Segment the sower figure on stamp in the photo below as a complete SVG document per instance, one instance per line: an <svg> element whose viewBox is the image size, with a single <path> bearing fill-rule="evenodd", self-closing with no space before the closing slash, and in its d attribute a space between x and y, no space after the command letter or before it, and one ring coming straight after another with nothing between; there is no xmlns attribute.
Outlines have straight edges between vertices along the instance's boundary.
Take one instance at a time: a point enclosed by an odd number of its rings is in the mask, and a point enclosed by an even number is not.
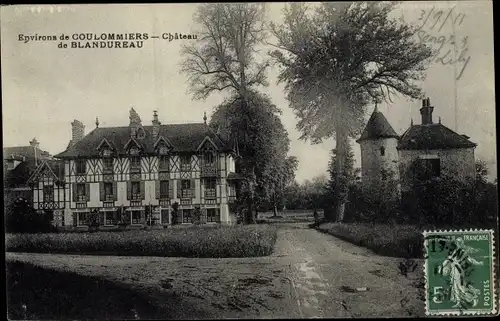
<svg viewBox="0 0 500 321"><path fill-rule="evenodd" d="M453 307L457 307L461 305L463 301L468 303L475 307L478 302L478 297L480 293L480 290L465 282L465 270L468 265L483 265L483 262L475 260L470 254L478 252L478 250L468 246L466 246L461 238L457 238L455 242L456 247L442 264L438 267L438 273L450 279L451 291L451 301L456 303Z"/></svg>

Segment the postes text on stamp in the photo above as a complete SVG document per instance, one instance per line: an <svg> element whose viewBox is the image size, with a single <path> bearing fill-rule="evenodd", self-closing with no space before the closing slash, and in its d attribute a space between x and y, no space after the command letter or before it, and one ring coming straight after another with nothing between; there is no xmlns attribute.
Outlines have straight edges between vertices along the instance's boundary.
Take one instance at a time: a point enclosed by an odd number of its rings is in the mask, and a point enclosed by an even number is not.
<svg viewBox="0 0 500 321"><path fill-rule="evenodd" d="M494 235L492 230L462 230L456 231L424 231L425 263L426 301L426 315L490 315L496 313L494 265Z"/></svg>

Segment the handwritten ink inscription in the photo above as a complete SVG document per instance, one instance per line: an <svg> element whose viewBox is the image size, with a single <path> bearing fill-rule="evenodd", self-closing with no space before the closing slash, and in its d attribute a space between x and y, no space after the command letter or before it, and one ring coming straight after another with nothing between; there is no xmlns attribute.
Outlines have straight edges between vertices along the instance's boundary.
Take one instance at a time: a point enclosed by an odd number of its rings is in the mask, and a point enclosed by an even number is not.
<svg viewBox="0 0 500 321"><path fill-rule="evenodd" d="M444 65L457 65L457 73L456 80L461 79L471 59L469 52L468 36L457 38L454 31L462 25L466 17L465 13L457 12L455 6L449 9L443 10L437 10L435 6L429 9L422 10L418 19L417 36L419 43L431 45L435 50L435 55L431 58L435 62ZM452 32L446 32L451 26ZM404 17L400 18L404 23Z"/></svg>

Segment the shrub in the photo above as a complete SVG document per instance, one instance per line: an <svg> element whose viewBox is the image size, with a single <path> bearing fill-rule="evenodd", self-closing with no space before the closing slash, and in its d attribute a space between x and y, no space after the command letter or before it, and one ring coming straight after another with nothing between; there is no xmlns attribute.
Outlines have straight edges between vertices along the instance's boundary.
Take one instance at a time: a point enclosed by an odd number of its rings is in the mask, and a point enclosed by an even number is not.
<svg viewBox="0 0 500 321"><path fill-rule="evenodd" d="M42 213L38 213L31 207L27 201L21 200L10 203L5 209L6 221L5 219L7 233L50 233L48 232L56 233L57 229L52 224L50 216Z"/></svg>
<svg viewBox="0 0 500 321"><path fill-rule="evenodd" d="M319 230L345 240L354 244L366 247L378 254L389 256L398 257L417 258L422 256L423 242L423 236L421 231L414 226L408 225L372 224L364 224L358 223L348 224L324 223L315 228Z"/></svg>
<svg viewBox="0 0 500 321"><path fill-rule="evenodd" d="M182 229L154 230L146 231L142 230L115 232L76 233L42 234L12 234L6 236L6 250L12 252L55 253L93 254L135 256L191 257L253 257L270 255L274 247L277 232L275 227L269 226L230 226L200 227L196 226Z"/></svg>

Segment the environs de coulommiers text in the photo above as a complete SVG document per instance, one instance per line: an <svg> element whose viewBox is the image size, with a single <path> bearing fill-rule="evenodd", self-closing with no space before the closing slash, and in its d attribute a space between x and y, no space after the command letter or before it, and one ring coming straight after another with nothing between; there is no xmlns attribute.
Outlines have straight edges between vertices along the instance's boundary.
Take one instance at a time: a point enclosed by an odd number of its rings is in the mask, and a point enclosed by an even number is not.
<svg viewBox="0 0 500 321"><path fill-rule="evenodd" d="M154 36L147 33L124 33L120 34L116 33L103 33L99 34L89 33L73 33L70 37L70 35L61 34L59 37L55 35L31 35L19 34L18 40L26 43L40 41L71 41L69 48L143 48L143 42L149 39L159 39L171 41L176 40L196 40L198 35L177 33L162 33L161 36ZM69 45L60 43L59 48L68 48Z"/></svg>

